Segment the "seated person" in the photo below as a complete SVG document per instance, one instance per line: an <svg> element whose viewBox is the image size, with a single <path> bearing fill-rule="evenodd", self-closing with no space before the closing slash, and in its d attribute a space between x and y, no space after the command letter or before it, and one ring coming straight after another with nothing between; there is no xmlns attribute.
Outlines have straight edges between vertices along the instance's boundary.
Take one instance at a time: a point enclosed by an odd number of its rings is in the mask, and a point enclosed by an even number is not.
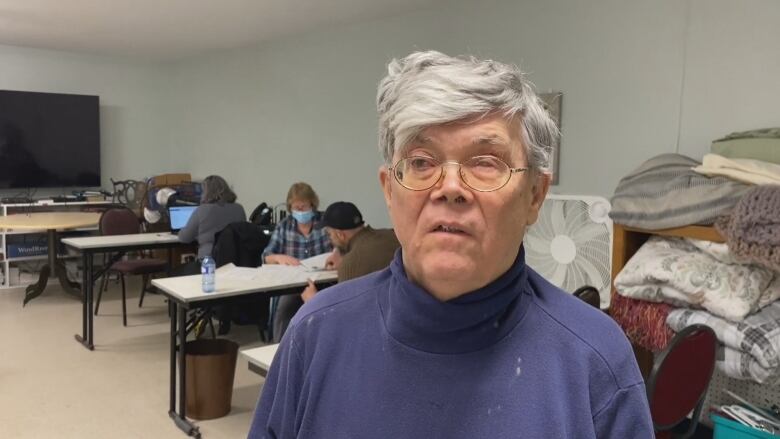
<svg viewBox="0 0 780 439"><path fill-rule="evenodd" d="M198 247L198 259L175 270L175 275L200 274L200 261L207 256L211 256L215 240L215 235L222 230L229 224L235 222L246 221L246 215L242 205L235 202L237 197L223 178L217 175L212 175L205 178L202 184L201 204L193 213L184 228L179 231L178 238L180 242L189 243L197 241Z"/></svg>
<svg viewBox="0 0 780 439"><path fill-rule="evenodd" d="M332 251L332 246L330 240L323 227L321 212L317 211L319 204L319 199L316 193L308 183L299 182L292 185L288 192L286 201L287 209L290 214L278 223L272 235L269 243L263 252L263 260L265 264L299 265L300 260ZM275 343L280 340L291 319L303 303L299 295L288 295L279 297L278 305L273 320L273 333Z"/></svg>
<svg viewBox="0 0 780 439"><path fill-rule="evenodd" d="M338 273L338 281L342 282L386 268L392 260L395 252L400 246L393 229L374 229L364 223L361 213L353 203L341 201L332 204L326 209L323 220L326 230L335 249L332 256L327 259L326 268L331 269L336 269ZM300 297L305 303L318 292L316 287L311 281Z"/></svg>

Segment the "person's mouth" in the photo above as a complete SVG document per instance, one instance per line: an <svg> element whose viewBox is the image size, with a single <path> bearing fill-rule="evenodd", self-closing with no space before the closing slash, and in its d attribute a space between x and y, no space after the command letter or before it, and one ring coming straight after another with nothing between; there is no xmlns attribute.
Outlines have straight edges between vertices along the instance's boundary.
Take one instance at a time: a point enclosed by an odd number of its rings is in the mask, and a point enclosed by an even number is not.
<svg viewBox="0 0 780 439"><path fill-rule="evenodd" d="M464 235L469 235L464 226L453 224L447 224L441 223L443 224L438 224L432 228L431 232L436 233L442 233Z"/></svg>

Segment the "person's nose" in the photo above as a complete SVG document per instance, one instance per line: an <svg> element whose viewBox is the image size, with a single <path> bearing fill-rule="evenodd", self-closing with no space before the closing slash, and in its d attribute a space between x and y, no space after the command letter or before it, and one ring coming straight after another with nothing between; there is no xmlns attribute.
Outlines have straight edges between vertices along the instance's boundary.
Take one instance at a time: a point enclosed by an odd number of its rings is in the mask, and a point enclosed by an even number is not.
<svg viewBox="0 0 780 439"><path fill-rule="evenodd" d="M438 199L450 202L460 202L471 199L473 195L463 180L460 174L460 165L456 162L452 161L442 162L442 176L435 186L431 194L434 199Z"/></svg>

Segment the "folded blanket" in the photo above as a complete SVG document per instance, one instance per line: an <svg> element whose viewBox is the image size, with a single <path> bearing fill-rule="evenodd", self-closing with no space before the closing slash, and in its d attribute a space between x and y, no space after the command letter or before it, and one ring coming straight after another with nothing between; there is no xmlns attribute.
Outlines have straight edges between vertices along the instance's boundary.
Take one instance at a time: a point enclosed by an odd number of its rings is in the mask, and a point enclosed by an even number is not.
<svg viewBox="0 0 780 439"><path fill-rule="evenodd" d="M653 352L659 351L666 347L674 334L670 327L666 324L667 317L674 308L667 304L661 303L656 303L628 298L620 295L616 295L612 299L610 306L610 315L624 331L629 339L635 344Z"/></svg>
<svg viewBox="0 0 780 439"><path fill-rule="evenodd" d="M736 132L731 133L724 137L715 141L718 142L726 140L739 139L754 139L759 138L776 139L780 139L780 127L773 128L767 128Z"/></svg>
<svg viewBox="0 0 780 439"><path fill-rule="evenodd" d="M694 172L691 168L701 163L688 157L677 154L664 154L649 159L633 171L621 179L610 202L612 206L609 215L615 223L652 230L662 229L697 224L711 224L720 216L727 214L749 187L725 177L710 178Z"/></svg>
<svg viewBox="0 0 780 439"><path fill-rule="evenodd" d="M655 302L663 302L682 307L692 306L705 309L714 314L732 321L739 321L762 306L771 303L780 298L780 281L775 281L775 272L762 267L734 263L724 251L725 244L707 243L701 241L653 236L631 258L615 279L615 287L618 293L627 297Z"/></svg>
<svg viewBox="0 0 780 439"><path fill-rule="evenodd" d="M744 261L753 262L780 271L780 185L762 185L754 188L747 192L739 201L731 214L718 220L715 225L717 230L726 238L730 250L739 258Z"/></svg>
<svg viewBox="0 0 780 439"><path fill-rule="evenodd" d="M714 154L705 154L702 165L694 167L693 171L705 175L713 177L718 176L724 176L740 182L751 184L780 184L780 165L763 161L748 159L738 159L728 158Z"/></svg>
<svg viewBox="0 0 780 439"><path fill-rule="evenodd" d="M780 164L780 138L745 138L743 139L733 139L716 141L711 144L710 152L728 158L737 158L758 160L776 164Z"/></svg>
<svg viewBox="0 0 780 439"><path fill-rule="evenodd" d="M720 139L713 141L711 148L711 152L728 158L739 158L759 160L776 164L780 164L780 128L766 128L732 133Z"/></svg>
<svg viewBox="0 0 780 439"><path fill-rule="evenodd" d="M780 302L774 302L757 313L749 316L739 323L730 322L704 311L685 309L676 309L671 311L665 321L673 331L678 332L688 326L695 324L703 324L713 329L719 341L724 344L726 348L723 352L721 369L730 376L764 382L773 377L780 375Z"/></svg>
<svg viewBox="0 0 780 439"><path fill-rule="evenodd" d="M755 382L772 386L780 384L780 368L776 368L768 369L763 367L749 354L721 345L718 350L716 356L716 368L728 376L738 379L755 381Z"/></svg>
<svg viewBox="0 0 780 439"><path fill-rule="evenodd" d="M674 332L678 332L688 326L695 324L703 324L712 328L721 342L726 346L732 349L750 354L761 366L768 369L780 367L780 302L775 302L738 323L730 322L705 311L686 309L673 309L668 316L666 322Z"/></svg>

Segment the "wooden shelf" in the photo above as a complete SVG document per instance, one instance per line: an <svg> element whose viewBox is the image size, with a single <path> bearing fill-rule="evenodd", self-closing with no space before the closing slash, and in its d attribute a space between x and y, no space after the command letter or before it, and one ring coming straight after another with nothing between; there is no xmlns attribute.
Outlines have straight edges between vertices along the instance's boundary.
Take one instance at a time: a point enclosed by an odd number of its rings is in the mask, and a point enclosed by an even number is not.
<svg viewBox="0 0 780 439"><path fill-rule="evenodd" d="M713 226L688 226L668 229L656 230L651 230L628 227L619 225L615 225L616 228L619 227L623 228L627 232L649 235L653 235L679 237L690 238L722 243L726 241Z"/></svg>

